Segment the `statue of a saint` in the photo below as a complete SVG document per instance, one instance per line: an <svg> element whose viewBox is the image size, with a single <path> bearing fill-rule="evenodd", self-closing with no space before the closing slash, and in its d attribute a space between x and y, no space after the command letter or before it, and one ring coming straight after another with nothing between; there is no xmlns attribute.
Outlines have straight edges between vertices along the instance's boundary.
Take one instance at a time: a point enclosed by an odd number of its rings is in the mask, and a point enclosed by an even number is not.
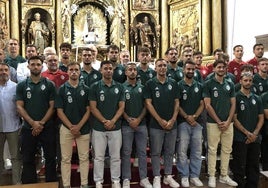
<svg viewBox="0 0 268 188"><path fill-rule="evenodd" d="M154 48L156 45L156 39L155 34L152 29L150 24L149 23L149 19L146 15L143 20L143 24L142 22L140 22L136 25L137 29L138 29L140 42L141 46L145 46L149 48Z"/></svg>
<svg viewBox="0 0 268 188"><path fill-rule="evenodd" d="M49 39L49 30L45 24L45 23L40 21L41 16L39 13L35 13L34 15L35 21L32 21L29 28L29 43L33 44L37 47L39 54L42 54L45 47L47 47Z"/></svg>

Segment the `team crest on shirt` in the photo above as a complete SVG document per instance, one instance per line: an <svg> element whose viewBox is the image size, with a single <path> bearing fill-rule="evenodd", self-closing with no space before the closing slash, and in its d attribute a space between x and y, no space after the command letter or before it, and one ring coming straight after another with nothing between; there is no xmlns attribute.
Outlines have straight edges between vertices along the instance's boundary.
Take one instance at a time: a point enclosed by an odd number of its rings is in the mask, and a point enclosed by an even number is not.
<svg viewBox="0 0 268 188"><path fill-rule="evenodd" d="M229 91L230 89L230 85L228 85L230 84L226 85L226 90Z"/></svg>
<svg viewBox="0 0 268 188"><path fill-rule="evenodd" d="M73 101L72 96L69 96L67 97L68 103L72 103Z"/></svg>
<svg viewBox="0 0 268 188"><path fill-rule="evenodd" d="M41 89L42 91L46 89L46 87L43 83L41 86Z"/></svg>
<svg viewBox="0 0 268 188"><path fill-rule="evenodd" d="M196 94L197 93L199 92L199 88L197 87L196 86L194 90Z"/></svg>
<svg viewBox="0 0 268 188"><path fill-rule="evenodd" d="M183 96L183 100L187 100L187 93L184 93Z"/></svg>
<svg viewBox="0 0 268 188"><path fill-rule="evenodd" d="M153 76L153 74L151 73L149 73L149 77L152 78Z"/></svg>
<svg viewBox="0 0 268 188"><path fill-rule="evenodd" d="M170 90L172 90L172 85L170 83L168 86L169 91Z"/></svg>
<svg viewBox="0 0 268 188"><path fill-rule="evenodd" d="M97 75L95 73L93 76L94 79L97 79Z"/></svg>
<svg viewBox="0 0 268 188"><path fill-rule="evenodd" d="M26 95L29 100L31 97L31 92L29 91L27 91Z"/></svg>
<svg viewBox="0 0 268 188"><path fill-rule="evenodd" d="M252 99L252 104L255 105L256 104L256 100L254 99Z"/></svg>
<svg viewBox="0 0 268 188"><path fill-rule="evenodd" d="M183 73L181 71L179 74L180 77L183 77Z"/></svg>
<svg viewBox="0 0 268 188"><path fill-rule="evenodd" d="M105 98L104 94L101 94L100 97L100 101L102 101L102 103L105 99Z"/></svg>
<svg viewBox="0 0 268 188"><path fill-rule="evenodd" d="M158 99L160 97L160 93L161 92L157 91L156 90L155 95Z"/></svg>
<svg viewBox="0 0 268 188"><path fill-rule="evenodd" d="M62 79L60 80L62 80L66 79L65 78L64 74L63 76L62 74L60 78Z"/></svg>
<svg viewBox="0 0 268 188"><path fill-rule="evenodd" d="M216 99L219 95L217 90L215 90L213 94Z"/></svg>
<svg viewBox="0 0 268 188"><path fill-rule="evenodd" d="M241 111L244 111L245 110L245 106L246 105L242 104L240 106Z"/></svg>
<svg viewBox="0 0 268 188"><path fill-rule="evenodd" d="M142 93L142 88L140 86L138 89L139 94L140 93Z"/></svg>
<svg viewBox="0 0 268 188"><path fill-rule="evenodd" d="M119 89L117 88L114 89L115 94L118 94L119 93Z"/></svg>
<svg viewBox="0 0 268 188"><path fill-rule="evenodd" d="M80 93L81 96L84 96L85 95L85 91L83 90L81 90Z"/></svg>
<svg viewBox="0 0 268 188"><path fill-rule="evenodd" d="M130 98L130 94L128 90L126 90L126 92L125 96L128 101Z"/></svg>
<svg viewBox="0 0 268 188"><path fill-rule="evenodd" d="M263 87L260 83L259 88L259 89L262 93L263 90Z"/></svg>
<svg viewBox="0 0 268 188"><path fill-rule="evenodd" d="M238 73L238 72L235 68L234 75L236 75L237 77Z"/></svg>
<svg viewBox="0 0 268 188"><path fill-rule="evenodd" d="M118 74L121 75L122 75L122 70L118 70Z"/></svg>

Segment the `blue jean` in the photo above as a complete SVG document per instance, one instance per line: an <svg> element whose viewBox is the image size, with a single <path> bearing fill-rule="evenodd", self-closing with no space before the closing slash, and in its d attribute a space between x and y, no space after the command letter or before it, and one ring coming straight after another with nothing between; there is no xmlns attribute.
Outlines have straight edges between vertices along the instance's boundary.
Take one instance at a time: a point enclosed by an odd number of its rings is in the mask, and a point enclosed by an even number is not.
<svg viewBox="0 0 268 188"><path fill-rule="evenodd" d="M187 177L194 178L199 177L200 173L202 160L201 161L202 147L202 127L199 123L198 125L194 127L188 124L187 122L184 122L178 125L178 135L177 152L178 160L177 167L178 171L182 174L182 177ZM188 162L188 158L187 153L188 148L190 148L190 162Z"/></svg>
<svg viewBox="0 0 268 188"><path fill-rule="evenodd" d="M135 139L136 147L136 153L139 159L139 172L140 178L141 180L147 177L147 159L146 161L147 156L146 152L147 142L148 133L146 125L145 124L141 126L138 126L136 130L135 130L129 126L122 126L122 148L121 152L122 162L121 166L122 172L122 179L131 179L131 163L130 161L132 149L133 140Z"/></svg>
<svg viewBox="0 0 268 188"><path fill-rule="evenodd" d="M173 158L175 150L176 141L177 133L177 129L170 130L170 131L152 128L150 128L150 142L151 156L153 171L153 176L160 176L160 158L162 149L163 147L163 151L162 153L164 157L164 174L167 175L171 175L172 173Z"/></svg>
<svg viewBox="0 0 268 188"><path fill-rule="evenodd" d="M104 169L104 165L105 153L107 145L108 145L109 150L110 162L110 166L111 180L114 181L120 181L121 168L120 149L121 151L122 141L122 137L121 128L120 130L110 131L100 132L102 131L97 131L93 129L92 134L92 145L94 149L95 154L94 161L94 168L93 172L94 176L94 180L96 183L99 182L103 182Z"/></svg>

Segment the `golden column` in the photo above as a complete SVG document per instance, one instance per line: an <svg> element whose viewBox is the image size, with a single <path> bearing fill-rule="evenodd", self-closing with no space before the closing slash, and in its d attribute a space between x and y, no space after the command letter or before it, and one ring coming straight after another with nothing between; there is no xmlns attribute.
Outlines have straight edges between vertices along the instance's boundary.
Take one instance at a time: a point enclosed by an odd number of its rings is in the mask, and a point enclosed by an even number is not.
<svg viewBox="0 0 268 188"><path fill-rule="evenodd" d="M169 37L168 26L168 19L169 21L168 14L168 5L167 0L162 0L162 4L163 6L161 8L161 33L160 31L161 35L161 50L160 48L161 54L157 54L161 56L159 57L164 57L164 54L166 50L169 46L169 42L168 37Z"/></svg>
<svg viewBox="0 0 268 188"><path fill-rule="evenodd" d="M56 41L55 48L58 52L59 49L59 46L63 41L62 24L61 11L61 1L57 0L59 1L56 1L57 5L56 3Z"/></svg>
<svg viewBox="0 0 268 188"><path fill-rule="evenodd" d="M211 13L210 4L210 0L202 0L202 34L202 51L204 55L210 55L211 53L211 23Z"/></svg>
<svg viewBox="0 0 268 188"><path fill-rule="evenodd" d="M212 44L213 50L217 49L218 48L222 48L222 13L221 4L221 0L212 0Z"/></svg>
<svg viewBox="0 0 268 188"><path fill-rule="evenodd" d="M11 21L10 29L11 33L10 38L15 38L19 40L19 35L20 31L19 26L20 21L19 20L19 11L18 11L19 9L18 4L19 4L17 0L10 0L10 4L11 8L10 15L12 15L12 19L10 19Z"/></svg>

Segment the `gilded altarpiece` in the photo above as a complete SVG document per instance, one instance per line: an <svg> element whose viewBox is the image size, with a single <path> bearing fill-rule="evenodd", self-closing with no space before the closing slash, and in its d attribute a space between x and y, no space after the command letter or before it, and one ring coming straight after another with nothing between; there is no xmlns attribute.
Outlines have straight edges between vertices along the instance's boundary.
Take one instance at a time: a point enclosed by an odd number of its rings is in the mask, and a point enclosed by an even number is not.
<svg viewBox="0 0 268 188"><path fill-rule="evenodd" d="M9 1L7 0L4 0L0 1L0 48L4 49L7 42L10 37L10 30L9 13Z"/></svg>
<svg viewBox="0 0 268 188"><path fill-rule="evenodd" d="M200 45L201 37L201 19L200 4L198 0L186 0L188 1L183 0L185 1L173 2L175 1L170 1L170 37L170 46L175 47L178 49L179 55L181 55L183 45L190 44L193 46L194 50L201 50L201 43Z"/></svg>

